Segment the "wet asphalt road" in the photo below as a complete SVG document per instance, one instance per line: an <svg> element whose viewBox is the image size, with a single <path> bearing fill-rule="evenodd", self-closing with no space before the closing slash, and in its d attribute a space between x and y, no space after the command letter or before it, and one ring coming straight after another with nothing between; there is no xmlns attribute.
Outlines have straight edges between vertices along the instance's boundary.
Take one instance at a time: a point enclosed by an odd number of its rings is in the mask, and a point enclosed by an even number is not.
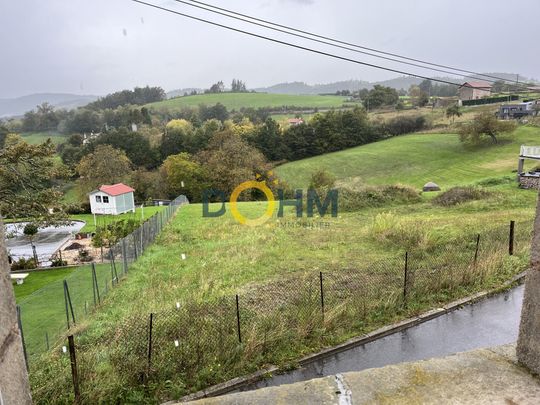
<svg viewBox="0 0 540 405"><path fill-rule="evenodd" d="M519 286L511 290L457 310L408 329L366 344L355 347L310 364L304 367L282 375L278 375L263 381L239 389L245 391L265 387L292 383L350 371L356 371L393 364L442 356L474 349L511 343L517 340L524 286Z"/></svg>

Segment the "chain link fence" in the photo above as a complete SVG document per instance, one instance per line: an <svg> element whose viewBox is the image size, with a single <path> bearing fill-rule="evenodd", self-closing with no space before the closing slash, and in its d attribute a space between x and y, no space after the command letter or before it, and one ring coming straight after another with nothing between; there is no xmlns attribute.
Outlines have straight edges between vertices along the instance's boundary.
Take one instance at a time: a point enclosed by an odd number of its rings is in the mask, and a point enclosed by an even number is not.
<svg viewBox="0 0 540 405"><path fill-rule="evenodd" d="M92 263L68 269L35 270L43 277L65 272L65 277L52 281L19 301L20 317L25 344L25 349L30 363L34 356L38 355L58 345L59 337L64 336L66 330L83 321L87 316L119 281L128 274L131 265L155 239L179 207L188 203L186 196L179 196L161 211L148 218L133 232L105 251L106 263Z"/></svg>
<svg viewBox="0 0 540 405"><path fill-rule="evenodd" d="M352 336L399 319L484 289L497 287L527 267L532 226L530 222L512 223L512 231L505 225L479 234L472 233L455 240L452 244L434 247L429 251L406 252L390 258L336 271L292 273L263 283L245 286L237 295L218 297L211 300L195 299L174 303L170 307L156 312L136 315L120 321L97 339L86 331L75 334L79 384L83 402L90 403L102 393L93 381L98 369L105 370L125 387L162 386L168 382L181 380L186 387L185 392L192 392L270 364L277 364L282 353L308 353L316 348L338 343L345 336ZM47 366L54 371L37 378L43 385L33 387L38 396L56 390L72 391L69 357L60 351L53 359L47 358ZM150 233L161 228L154 222L113 249L112 257L122 275L122 261L132 262L144 250L145 232ZM97 276L98 284L114 285L113 276L105 269ZM82 303L79 299L75 313L81 312ZM43 367L38 367L37 373L46 373Z"/></svg>

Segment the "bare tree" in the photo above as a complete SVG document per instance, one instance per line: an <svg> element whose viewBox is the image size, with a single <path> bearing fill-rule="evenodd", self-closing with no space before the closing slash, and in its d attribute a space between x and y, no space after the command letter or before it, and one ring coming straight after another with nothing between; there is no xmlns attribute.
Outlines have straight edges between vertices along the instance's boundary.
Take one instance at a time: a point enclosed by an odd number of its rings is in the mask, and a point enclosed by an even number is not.
<svg viewBox="0 0 540 405"><path fill-rule="evenodd" d="M31 404L32 402L30 391L26 366L24 358L21 336L18 326L14 293L9 275L9 267L5 245L4 225L0 217L0 404Z"/></svg>

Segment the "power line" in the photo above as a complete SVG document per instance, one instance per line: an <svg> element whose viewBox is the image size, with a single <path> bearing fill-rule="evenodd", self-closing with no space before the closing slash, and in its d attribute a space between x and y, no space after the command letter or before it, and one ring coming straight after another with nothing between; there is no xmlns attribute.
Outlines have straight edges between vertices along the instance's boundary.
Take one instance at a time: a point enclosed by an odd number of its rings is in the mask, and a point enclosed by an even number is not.
<svg viewBox="0 0 540 405"><path fill-rule="evenodd" d="M228 9L195 0L187 0L191 3L181 0L174 0L174 1L223 15L243 21L290 34L291 35L296 35L292 33L256 23L235 16L245 17L249 19L303 34L349 46L403 59L428 65L440 68L453 70L457 72L472 74L506 82L515 83L511 80L502 78L502 77L484 74L468 70L430 62L380 50L340 40L330 37L299 29L289 26L272 22ZM359 52L376 57L407 64L446 73L457 75L459 73L450 72L446 70L433 69L421 65L413 64L391 58L386 58L382 56L364 52ZM495 81L474 77L470 77L474 79L483 80L493 83ZM230 14L234 14L236 16L221 13L214 10L219 10ZM307 38L301 35L300 37L320 42L312 38ZM346 47L341 48L356 51ZM200 4L199 6L190 3ZM212 10L206 7L216 9ZM330 45L326 42L321 42Z"/></svg>
<svg viewBox="0 0 540 405"><path fill-rule="evenodd" d="M204 10L251 24L298 37L312 41L346 50L366 55L399 63L430 70L453 75L458 75L458 73L447 70L435 68L401 60L372 53L353 48L314 38L308 36L287 31L286 30L258 23L245 18L227 14L207 7L189 3L189 2L181 0L173 0L186 5ZM243 14L232 12L234 11L226 11L231 13L243 16ZM486 80L478 77L471 77L473 79ZM279 24L270 23L265 21L265 23L280 26ZM210 7L221 9L219 7L208 5ZM286 28L295 31L298 31L294 28ZM206 3L204 3L193 1L195 3L200 3L206 5ZM255 17L248 17L257 20ZM310 34L308 35L319 36L314 34ZM334 42L338 42L340 41L332 40Z"/></svg>
<svg viewBox="0 0 540 405"><path fill-rule="evenodd" d="M130 0L133 2L174 14L190 19L229 30L265 40L287 46L325 56L366 66L391 72L410 76L427 80L451 85L459 87L474 87L467 84L461 85L447 80L434 78L405 71L399 70L361 61L319 50L288 42L274 38L233 27L184 13L161 6L140 0Z"/></svg>

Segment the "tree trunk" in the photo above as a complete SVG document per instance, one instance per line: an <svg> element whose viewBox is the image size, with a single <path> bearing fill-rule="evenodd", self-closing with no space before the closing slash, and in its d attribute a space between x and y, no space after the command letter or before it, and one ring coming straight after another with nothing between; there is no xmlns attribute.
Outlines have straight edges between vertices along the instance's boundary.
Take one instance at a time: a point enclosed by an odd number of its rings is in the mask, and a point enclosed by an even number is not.
<svg viewBox="0 0 540 405"><path fill-rule="evenodd" d="M0 404L31 404L32 402L24 357L20 332L18 326L14 293L9 275L10 271L5 244L4 226L0 217Z"/></svg>

